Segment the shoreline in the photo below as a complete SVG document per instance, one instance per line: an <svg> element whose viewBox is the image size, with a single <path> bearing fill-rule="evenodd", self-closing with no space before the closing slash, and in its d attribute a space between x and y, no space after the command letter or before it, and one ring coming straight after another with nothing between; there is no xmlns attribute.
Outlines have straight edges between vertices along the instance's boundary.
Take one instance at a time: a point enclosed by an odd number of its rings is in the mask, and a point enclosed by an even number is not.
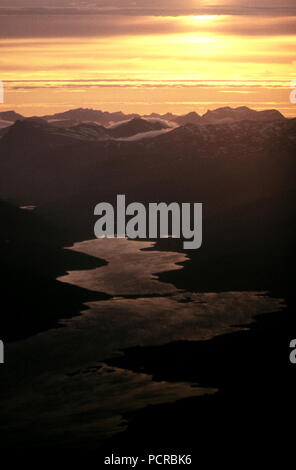
<svg viewBox="0 0 296 470"><path fill-rule="evenodd" d="M261 447L261 435L265 433L272 442L278 440L279 422L284 426L285 416L281 414L281 407L275 410L273 403L281 403L285 408L294 405L289 399L290 395L283 387L288 375L291 382L293 370L288 364L289 350L287 341L286 321L292 308L288 306L284 311L258 315L248 329L222 335L203 341L180 341L157 347L131 348L125 350L123 356L106 361L107 365L122 367L134 371L152 374L154 380L193 382L202 387L213 387L218 389L216 394L186 398L171 404L149 406L139 411L123 417L128 421L127 431L113 437L102 446L102 453L108 454L114 448L119 454L136 449L139 454L167 449L192 453L200 457L211 443L213 449L220 450L229 442L243 452L247 441L256 446ZM264 347L271 345L267 352ZM223 429L227 422L227 432ZM248 435L251 428L253 435Z"/></svg>
<svg viewBox="0 0 296 470"><path fill-rule="evenodd" d="M288 306L280 312L261 314L247 325L248 330L239 330L202 341L177 341L158 346L133 347L125 350L123 356L103 361L109 365L115 365L134 372L143 372L153 376L153 381L158 381L195 383L204 388L218 388L218 392L212 396L204 395L194 398L184 398L173 403L146 406L139 410L123 416L123 420L128 422L127 430L100 444L96 441L95 434L89 444L90 448L99 448L101 454L109 452L115 448L124 453L129 449L133 452L145 451L149 442L149 450L170 448L177 449L194 448L196 436L191 434L191 428L197 420L201 429L197 438L206 445L210 438L212 425L220 430L219 439L223 433L220 422L230 420L235 428L239 428L238 413L245 426L258 419L255 417L263 413L268 426L263 431L269 434L273 429L269 416L271 403L278 397L284 402L282 387L286 370L285 366L288 355L287 333L285 329L285 322L292 310L292 300L288 300ZM104 260L58 247L58 253L51 250L55 255L50 261L46 276L40 284L36 283L36 279L30 279L34 289L39 289L36 304L36 310L32 310L32 320L27 331L27 336L59 326L59 320L65 317L67 311L72 310L69 319L89 308L83 304L92 300L103 300L112 296L69 285L50 279L49 273L66 272L76 266L79 270L94 269L107 264ZM198 281L191 277L190 267L195 263L188 261L182 269L157 273L158 282L170 282L178 289L183 280L186 284L188 275L192 282L187 285L187 290ZM44 322L44 316L40 318L40 302L46 290L48 294L51 284L54 284L46 306L48 314L55 312L55 316L49 316ZM271 290L268 294L288 299L290 290L284 292L279 285L278 290ZM278 386L273 384L273 376L280 377ZM163 251L172 251L169 241ZM228 276L229 291L233 291L232 282ZM150 250L160 251L157 242ZM29 446L38 447L38 442L33 441ZM32 292L28 292L28 302L32 296ZM231 439L236 440L236 435L231 433ZM268 385L274 387L271 395ZM215 444L218 448L220 443L218 439ZM63 297L57 297L63 290ZM28 317L24 318L28 327ZM69 299L74 307L69 306ZM207 292L215 292L208 288ZM26 291L26 284L22 289Z"/></svg>
<svg viewBox="0 0 296 470"><path fill-rule="evenodd" d="M97 300L106 300L111 297L104 293L91 291L59 282L57 278L71 270L78 269L92 269L106 265L106 260L91 257L81 253L76 253L63 248L65 241L59 232L40 216L31 211L23 210L7 202L0 201L0 216L7 221L7 228L1 233L0 242L0 248L2 260L1 283L3 295L2 300L1 340L5 343L23 340L40 332L64 326L59 324L60 320L76 316L88 308L84 303Z"/></svg>

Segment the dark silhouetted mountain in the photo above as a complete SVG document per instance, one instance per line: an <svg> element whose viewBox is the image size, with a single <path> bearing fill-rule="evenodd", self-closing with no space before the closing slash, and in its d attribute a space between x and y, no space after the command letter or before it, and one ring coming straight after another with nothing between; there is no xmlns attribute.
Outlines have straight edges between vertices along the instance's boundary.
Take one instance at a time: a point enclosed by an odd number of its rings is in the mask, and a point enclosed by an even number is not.
<svg viewBox="0 0 296 470"><path fill-rule="evenodd" d="M12 123L13 123L17 120L21 120L25 118L23 116L19 114L14 111L3 111L5 112L0 112L0 120L8 121Z"/></svg>
<svg viewBox="0 0 296 470"><path fill-rule="evenodd" d="M60 128L47 122L45 119L33 117L35 118L28 118L17 122L9 128L6 132L2 132L4 144L10 146L10 143L19 142L20 147L24 149L28 147L28 151L39 148L63 146L73 144L78 140L85 141L95 141L105 139L110 139L109 135L104 127L93 123L81 123L75 126L67 128Z"/></svg>
<svg viewBox="0 0 296 470"><path fill-rule="evenodd" d="M172 120L180 125L193 124L198 124L202 125L207 124L218 124L229 123L247 120L260 122L269 121L284 120L285 118L279 111L275 110L256 111L244 106L236 108L225 107L214 110L208 110L205 114L201 116L194 112L189 113L183 116L178 117Z"/></svg>
<svg viewBox="0 0 296 470"><path fill-rule="evenodd" d="M174 121L175 122L180 125L193 124L201 124L202 122L202 117L195 112L191 112L183 116L179 116L179 117L173 119Z"/></svg>
<svg viewBox="0 0 296 470"><path fill-rule="evenodd" d="M67 144L77 140L79 138L79 134L66 129L60 129L51 125L44 119L34 117L32 118L28 118L21 121L16 121L16 123L10 127L2 139L4 146L14 146L17 141L20 150L25 149L33 151L37 149L49 146L53 147Z"/></svg>
<svg viewBox="0 0 296 470"><path fill-rule="evenodd" d="M81 139L86 140L95 140L93 141L101 140L105 140L110 139L110 137L107 129L103 126L93 123L81 123L68 129L68 132L74 133L74 135L78 135Z"/></svg>
<svg viewBox="0 0 296 470"><path fill-rule="evenodd" d="M43 118L33 117L18 121L10 127L0 130L0 138L2 137L4 147L10 148L15 146L15 142L19 142L19 151L25 150L29 152L44 148L55 148L57 147L71 145L79 141L91 142L92 141L111 140L130 137L140 133L144 133L170 128L166 122L159 120L146 120L139 118L135 118L129 121L122 123L115 127L107 128L96 123L82 122L70 127L60 127L56 125L56 121L50 123Z"/></svg>
<svg viewBox="0 0 296 470"><path fill-rule="evenodd" d="M161 119L169 121L171 121L175 122L175 119L179 117L178 116L171 113L161 114L156 113L152 113L148 115L143 115L144 118L154 118Z"/></svg>
<svg viewBox="0 0 296 470"><path fill-rule="evenodd" d="M114 132L113 138L119 139L141 132L155 130L155 125L162 127L162 123L140 119L135 119L112 129L86 124L68 129L58 129L39 119L28 119L21 122L17 121L0 140L0 196L17 199L20 203L45 204L59 200L68 201L71 207L80 207L80 212L87 213L101 199L109 200L116 194L128 194L135 200L151 200L152 195L155 200L215 200L225 204L236 204L264 197L277 188L293 188L296 141L296 120L282 120L263 122L259 127L257 121L241 121L232 123L200 125L188 124L156 137L135 141L113 140L105 137L105 132Z"/></svg>
<svg viewBox="0 0 296 470"><path fill-rule="evenodd" d="M268 121L281 120L285 119L283 115L278 111L274 110L256 111L244 106L242 106L237 108L225 107L210 111L210 110L205 113L202 117L203 122L210 123L234 122L239 121L245 120L260 121Z"/></svg>
<svg viewBox="0 0 296 470"><path fill-rule="evenodd" d="M0 136L5 134L8 127L15 123L17 119L18 120L21 120L25 118L19 114L14 112L15 111L6 111L4 112L0 112Z"/></svg>
<svg viewBox="0 0 296 470"><path fill-rule="evenodd" d="M148 120L137 117L127 122L120 124L115 127L107 129L110 136L117 138L125 138L133 136L137 134L147 132L160 130L169 128L169 126L164 122L160 120Z"/></svg>
<svg viewBox="0 0 296 470"><path fill-rule="evenodd" d="M52 115L43 116L47 121L58 120L73 120L79 122L96 122L102 125L108 125L112 123L122 121L127 119L131 119L138 116L137 114L132 114L126 115L121 112L104 112L100 110L89 109L87 108L80 108L76 109L70 110Z"/></svg>
<svg viewBox="0 0 296 470"><path fill-rule="evenodd" d="M225 107L210 111L201 116L194 111L184 115L180 116L170 113L161 114L157 113L152 113L148 115L143 115L142 118L152 118L175 122L180 125L195 124L233 122L244 120L267 121L282 120L286 118L277 110L272 110L256 111L244 106L236 108ZM125 114L121 112L110 112L85 108L79 108L41 117L56 127L71 127L83 122L88 123L96 123L106 127L124 121L128 121L132 119L142 117L138 114ZM10 116L12 120L8 122L13 122L17 119L23 119L23 117L16 114ZM15 113L12 111L6 113Z"/></svg>
<svg viewBox="0 0 296 470"><path fill-rule="evenodd" d="M170 113L166 113L160 116L160 117L165 120L171 121L175 121L175 120L178 116L174 114Z"/></svg>
<svg viewBox="0 0 296 470"><path fill-rule="evenodd" d="M71 119L63 119L65 120L58 119L54 119L52 120L48 120L47 122L53 126L55 127L62 128L68 128L76 126L80 124L81 122L82 121Z"/></svg>

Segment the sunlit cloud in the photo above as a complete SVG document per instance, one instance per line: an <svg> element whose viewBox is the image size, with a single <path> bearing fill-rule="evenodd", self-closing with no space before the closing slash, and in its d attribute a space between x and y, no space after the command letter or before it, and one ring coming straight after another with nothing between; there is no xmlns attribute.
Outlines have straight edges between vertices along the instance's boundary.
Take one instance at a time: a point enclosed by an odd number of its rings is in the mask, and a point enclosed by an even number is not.
<svg viewBox="0 0 296 470"><path fill-rule="evenodd" d="M207 102L214 107L229 99L228 103L251 104L257 109L272 104L291 116L295 111L288 98L288 83L295 77L296 51L296 10L294 1L286 0L279 6L277 1L270 1L267 6L257 2L231 1L225 2L216 0L214 6L211 1L180 0L143 0L51 1L33 0L26 2L25 9L23 0L1 0L0 25L1 80L5 81L6 95L5 107L23 107L29 114L33 108L45 103L43 93L47 93L47 106L59 109L64 106L93 104L112 109L118 106L129 112L145 110L158 111L190 111L190 105L201 111Z"/></svg>

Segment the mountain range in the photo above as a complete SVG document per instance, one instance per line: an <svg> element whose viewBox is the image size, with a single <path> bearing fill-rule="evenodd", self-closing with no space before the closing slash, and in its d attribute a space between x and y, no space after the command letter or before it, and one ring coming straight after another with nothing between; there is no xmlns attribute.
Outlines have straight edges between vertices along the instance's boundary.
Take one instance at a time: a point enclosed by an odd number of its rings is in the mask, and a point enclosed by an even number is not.
<svg viewBox="0 0 296 470"><path fill-rule="evenodd" d="M137 117L108 128L94 123L81 123L72 127L60 128L42 118L30 118L19 120L3 132L0 141L0 169L1 197L14 199L23 204L51 204L63 199L62 204L70 204L72 208L76 206L83 206L83 210L88 210L100 200L110 200L116 194L128 194L135 200L176 200L216 200L216 203L232 204L267 196L277 188L283 190L294 188L293 180L296 143L296 119L276 119L264 121L248 120L210 124L187 124L170 128L167 122L155 117L146 119ZM151 138L133 139L145 135Z"/></svg>
<svg viewBox="0 0 296 470"><path fill-rule="evenodd" d="M227 123L248 120L260 122L267 121L284 120L285 118L280 112L274 109L270 110L256 111L244 106L235 108L227 107L219 108L215 110L209 110L202 116L194 111L184 115L178 116L171 113L162 114L154 113L147 115L140 116L139 114L125 114L121 112L107 112L99 110L80 108L50 115L41 116L42 119L52 124L56 127L69 127L88 122L95 123L103 126L108 127L120 122L139 118L150 119L159 119L179 125L190 124L194 124ZM0 127L7 127L13 124L17 120L23 120L25 117L13 111L0 112Z"/></svg>
<svg viewBox="0 0 296 470"><path fill-rule="evenodd" d="M159 119L145 119L138 117L132 118L131 120L120 122L110 127L106 127L92 122L82 122L75 125L71 121L67 127L56 125L56 121L49 122L43 118L34 117L18 120L12 125L0 130L0 138L7 135L5 140L14 139L20 143L29 138L33 147L39 142L42 143L48 142L50 146L60 145L79 140L84 141L93 141L123 139L127 139L137 135L143 136L171 130L172 129L167 122Z"/></svg>

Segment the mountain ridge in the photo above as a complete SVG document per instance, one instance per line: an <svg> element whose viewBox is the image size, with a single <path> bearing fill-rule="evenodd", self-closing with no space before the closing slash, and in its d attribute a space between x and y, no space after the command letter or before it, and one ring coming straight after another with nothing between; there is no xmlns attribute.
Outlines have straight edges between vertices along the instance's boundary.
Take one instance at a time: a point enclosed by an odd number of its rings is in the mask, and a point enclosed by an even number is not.
<svg viewBox="0 0 296 470"><path fill-rule="evenodd" d="M202 116L195 111L181 115L177 115L170 113L161 114L157 113L144 114L142 115L135 113L126 114L120 111L116 112L103 111L89 108L77 108L68 110L50 115L38 116L43 119L52 124L59 127L68 127L76 125L82 122L90 122L99 124L107 127L120 122L139 118L144 119L161 119L161 120L175 123L179 125L183 125L191 123L196 124L205 124L222 122L234 122L244 120L251 120L260 122L267 121L272 121L288 119L276 109L270 109L257 111L245 106L241 106L234 108L228 106L206 111ZM4 122L1 127L8 126L19 120L29 119L13 111L4 111L0 113L0 121Z"/></svg>

